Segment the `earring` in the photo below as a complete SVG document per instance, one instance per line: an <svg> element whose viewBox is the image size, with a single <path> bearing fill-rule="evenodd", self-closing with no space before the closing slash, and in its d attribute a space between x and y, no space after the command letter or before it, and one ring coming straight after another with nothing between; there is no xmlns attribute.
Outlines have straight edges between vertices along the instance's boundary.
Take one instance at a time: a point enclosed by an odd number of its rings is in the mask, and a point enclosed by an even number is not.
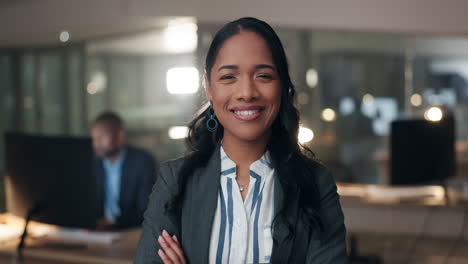
<svg viewBox="0 0 468 264"><path fill-rule="evenodd" d="M212 105L213 104L211 100L210 101L210 106L208 110L209 115L210 115L208 120L206 122L206 126L208 130L208 131L212 133L216 131L218 127L218 122L215 118L215 114Z"/></svg>

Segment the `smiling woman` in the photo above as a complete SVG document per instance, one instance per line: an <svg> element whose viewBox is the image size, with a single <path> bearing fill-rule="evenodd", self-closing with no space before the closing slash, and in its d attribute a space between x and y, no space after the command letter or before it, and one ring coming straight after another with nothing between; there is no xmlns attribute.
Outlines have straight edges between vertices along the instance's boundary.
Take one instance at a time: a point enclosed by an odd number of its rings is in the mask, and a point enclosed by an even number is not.
<svg viewBox="0 0 468 264"><path fill-rule="evenodd" d="M266 41L255 32L243 31L227 40L219 50L216 61L211 70L210 79L205 80L207 96L213 103L213 108L218 119L224 127L223 145L224 149L249 141L259 141L265 147L269 138L270 128L279 111L281 100L281 85L270 50ZM260 149L261 153L265 150Z"/></svg>
<svg viewBox="0 0 468 264"><path fill-rule="evenodd" d="M316 160L312 152L298 142L299 116L294 104L295 89L290 79L287 61L282 44L275 32L266 22L253 18L242 18L227 24L218 31L207 54L205 65L205 90L209 101L189 125L188 144L193 151L187 156L168 162L161 166L159 177L152 193L143 224L143 230L134 263L346 263L345 230L342 212L335 184L328 170Z"/></svg>

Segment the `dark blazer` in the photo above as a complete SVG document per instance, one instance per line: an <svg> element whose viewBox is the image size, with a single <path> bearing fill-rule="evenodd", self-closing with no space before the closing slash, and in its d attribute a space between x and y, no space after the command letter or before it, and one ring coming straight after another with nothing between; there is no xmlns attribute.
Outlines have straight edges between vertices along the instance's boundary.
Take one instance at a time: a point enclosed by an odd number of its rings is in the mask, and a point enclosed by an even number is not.
<svg viewBox="0 0 468 264"><path fill-rule="evenodd" d="M209 250L212 225L217 204L218 193L220 184L220 153L218 147L205 168L195 170L187 185L180 218L165 214L164 205L176 193L178 172L183 162L183 158L164 163L161 167L159 176L151 195L149 204L144 216L143 230L134 260L135 264L152 263L163 263L157 254L159 247L157 240L163 229L178 237L188 262L196 264L209 262ZM287 207L287 215L294 224L294 236L285 224L279 223L274 227L273 237L278 243L274 242L271 263L329 263L334 264L347 263L344 219L334 181L327 169L318 163L314 162L316 170L315 177L320 190L321 208L319 212L325 231L321 234L316 230L307 229L299 212L298 199L298 192L293 192L293 203ZM277 179L275 183L275 209L276 213L283 205L283 192Z"/></svg>
<svg viewBox="0 0 468 264"><path fill-rule="evenodd" d="M147 206L152 187L155 181L156 169L155 160L152 155L140 149L126 145L126 155L122 165L122 171L120 189L119 206L122 214L117 218L115 224L116 228L124 228L140 226L143 220L143 214ZM97 193L98 203L98 219L104 215L105 185L105 171L102 159L98 159L96 164L97 168L97 183L98 189Z"/></svg>

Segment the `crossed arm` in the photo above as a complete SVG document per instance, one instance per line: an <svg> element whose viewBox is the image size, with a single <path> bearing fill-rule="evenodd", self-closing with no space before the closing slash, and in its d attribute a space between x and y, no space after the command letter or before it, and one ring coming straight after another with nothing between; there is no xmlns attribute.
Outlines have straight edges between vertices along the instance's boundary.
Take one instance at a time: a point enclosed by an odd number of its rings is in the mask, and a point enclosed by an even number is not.
<svg viewBox="0 0 468 264"><path fill-rule="evenodd" d="M173 216L165 213L165 205L171 198L175 190L175 179L172 168L169 165L165 164L161 166L159 175L152 191L146 212L144 214L143 229L134 260L135 264L157 263L172 264L183 264L187 263L183 251L182 246L178 238L180 231L179 225L180 221Z"/></svg>

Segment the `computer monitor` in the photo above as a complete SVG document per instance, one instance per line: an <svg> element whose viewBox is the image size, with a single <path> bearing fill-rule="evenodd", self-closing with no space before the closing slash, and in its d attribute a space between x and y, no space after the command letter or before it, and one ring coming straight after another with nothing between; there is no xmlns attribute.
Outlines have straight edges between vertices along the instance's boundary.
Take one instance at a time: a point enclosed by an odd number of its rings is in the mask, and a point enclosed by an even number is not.
<svg viewBox="0 0 468 264"><path fill-rule="evenodd" d="M437 122L422 120L402 120L394 121L391 126L391 147L390 170L391 178L390 183L393 185L413 185L436 184L443 184L445 179L455 175L455 134L454 121L453 117L449 116Z"/></svg>
<svg viewBox="0 0 468 264"><path fill-rule="evenodd" d="M94 171L94 159L91 140L89 138L41 136L13 133L6 133L5 138L6 173L5 178L6 207L8 212L24 218L32 208L40 209L31 219L41 222L68 227L95 229L96 223L96 193L97 189Z"/></svg>

